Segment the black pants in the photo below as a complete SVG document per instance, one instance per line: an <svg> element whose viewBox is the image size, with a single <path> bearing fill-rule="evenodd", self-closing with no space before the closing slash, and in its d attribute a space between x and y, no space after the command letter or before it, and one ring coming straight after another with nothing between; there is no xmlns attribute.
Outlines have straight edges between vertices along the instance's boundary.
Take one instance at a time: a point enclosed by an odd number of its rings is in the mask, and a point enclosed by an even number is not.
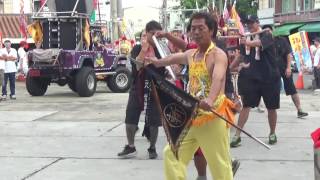
<svg viewBox="0 0 320 180"><path fill-rule="evenodd" d="M138 125L140 116L143 108L139 102L139 95L138 90L135 85L132 85L129 94L128 105L127 103L126 114L125 123L127 124ZM157 105L153 97L151 97L151 99L147 101L146 116L148 122L150 126L160 126L162 125L160 117L160 113Z"/></svg>
<svg viewBox="0 0 320 180"><path fill-rule="evenodd" d="M315 79L316 89L320 89L320 69L314 68L314 75Z"/></svg>
<svg viewBox="0 0 320 180"><path fill-rule="evenodd" d="M5 73L4 76L4 82L2 88L2 95L7 95L7 83L9 79L10 88L10 92L11 92L10 96L15 95L15 72L11 73Z"/></svg>
<svg viewBox="0 0 320 180"><path fill-rule="evenodd" d="M290 77L286 77L285 70L286 69L280 69L280 72L283 82L286 95L293 95L297 93L294 83L293 78L293 77L292 73Z"/></svg>
<svg viewBox="0 0 320 180"><path fill-rule="evenodd" d="M243 101L243 106L246 107L258 107L261 97L263 98L265 104L267 109L279 109L280 105L280 78L274 79L273 81L267 82L259 81L251 79L243 78L242 77L241 81L238 81L241 91L239 91Z"/></svg>

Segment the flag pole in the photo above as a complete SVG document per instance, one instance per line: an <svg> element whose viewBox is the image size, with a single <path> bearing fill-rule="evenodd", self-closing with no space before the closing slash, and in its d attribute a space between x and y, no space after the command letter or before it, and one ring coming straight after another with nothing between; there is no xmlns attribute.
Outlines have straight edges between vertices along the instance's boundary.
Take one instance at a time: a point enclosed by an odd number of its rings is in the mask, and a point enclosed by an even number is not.
<svg viewBox="0 0 320 180"><path fill-rule="evenodd" d="M218 113L213 109L209 110L221 119L235 128L245 134L249 137L265 147L266 148L270 150L271 149L270 146L269 146L254 136L244 130L238 126L236 125L232 122L228 120L224 117ZM131 60L132 61L137 64L143 64L142 62L135 60L132 58L130 58Z"/></svg>
<svg viewBox="0 0 320 180"><path fill-rule="evenodd" d="M265 147L266 148L270 150L271 149L270 146L269 146L263 142L259 139L247 132L238 126L236 125L232 122L228 120L214 110L213 109L209 110L217 116L224 121L238 130L245 134L249 137Z"/></svg>

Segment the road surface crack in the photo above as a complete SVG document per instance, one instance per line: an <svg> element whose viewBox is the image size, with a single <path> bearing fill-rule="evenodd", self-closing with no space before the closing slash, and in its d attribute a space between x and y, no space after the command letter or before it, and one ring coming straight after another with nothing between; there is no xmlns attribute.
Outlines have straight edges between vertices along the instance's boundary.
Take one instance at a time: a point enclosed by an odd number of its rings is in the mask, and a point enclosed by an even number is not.
<svg viewBox="0 0 320 180"><path fill-rule="evenodd" d="M65 159L63 158L59 158L49 164L46 165L42 167L42 168L35 171L23 178L20 180L26 180L38 173L43 170L47 168L60 161L61 160Z"/></svg>

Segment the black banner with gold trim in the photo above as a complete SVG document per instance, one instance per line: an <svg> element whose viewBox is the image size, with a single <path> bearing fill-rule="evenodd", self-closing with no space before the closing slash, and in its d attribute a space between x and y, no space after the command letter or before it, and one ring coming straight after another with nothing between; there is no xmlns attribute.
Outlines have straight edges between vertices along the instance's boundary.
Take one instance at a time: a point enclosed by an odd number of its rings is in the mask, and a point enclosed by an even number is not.
<svg viewBox="0 0 320 180"><path fill-rule="evenodd" d="M154 94L156 100L161 113L161 118L162 122L167 138L172 150L178 159L178 152L180 144L187 133L189 129L191 124L192 118L198 105L198 101L194 98L171 83L166 80L150 67L146 67L147 72L152 78L152 86Z"/></svg>

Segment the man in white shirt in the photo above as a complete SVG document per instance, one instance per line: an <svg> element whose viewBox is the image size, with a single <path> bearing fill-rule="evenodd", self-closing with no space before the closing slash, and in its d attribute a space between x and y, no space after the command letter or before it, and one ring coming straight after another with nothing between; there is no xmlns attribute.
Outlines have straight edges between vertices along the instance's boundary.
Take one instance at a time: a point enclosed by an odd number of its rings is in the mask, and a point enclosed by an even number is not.
<svg viewBox="0 0 320 180"><path fill-rule="evenodd" d="M314 65L313 63L314 69L314 74L316 86L316 90L319 91L320 87L320 38L318 37L317 37L313 40L315 45L317 49L314 57Z"/></svg>
<svg viewBox="0 0 320 180"><path fill-rule="evenodd" d="M10 99L16 99L15 92L15 75L17 71L16 63L17 59L17 51L13 48L11 48L11 43L9 40L5 40L7 41L4 41L5 48L1 51L2 56L5 60L5 65L4 82L2 88L2 100L6 100L7 96L7 83L9 79L10 86L10 90L11 94L10 95Z"/></svg>
<svg viewBox="0 0 320 180"><path fill-rule="evenodd" d="M2 53L0 53L0 83L0 87L2 87L4 78L5 64L5 60L2 56ZM0 52L3 50L1 48ZM1 102L2 98L0 98L0 100Z"/></svg>
<svg viewBox="0 0 320 180"><path fill-rule="evenodd" d="M21 41L20 44L20 48L18 50L18 58L19 56L18 65L18 72L21 72L26 75L28 70L27 58L27 54L26 49L28 49L28 45L27 42L23 41Z"/></svg>

